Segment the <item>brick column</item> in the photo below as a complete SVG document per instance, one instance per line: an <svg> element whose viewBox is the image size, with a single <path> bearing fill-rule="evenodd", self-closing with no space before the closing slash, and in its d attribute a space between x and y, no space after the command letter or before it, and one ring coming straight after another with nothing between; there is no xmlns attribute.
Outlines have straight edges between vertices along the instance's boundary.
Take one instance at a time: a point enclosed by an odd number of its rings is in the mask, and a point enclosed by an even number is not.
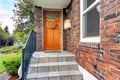
<svg viewBox="0 0 120 80"><path fill-rule="evenodd" d="M42 8L40 7L35 6L34 12L35 22L35 30L37 34L37 38L36 41L37 39L36 44L36 50L38 51L42 50Z"/></svg>

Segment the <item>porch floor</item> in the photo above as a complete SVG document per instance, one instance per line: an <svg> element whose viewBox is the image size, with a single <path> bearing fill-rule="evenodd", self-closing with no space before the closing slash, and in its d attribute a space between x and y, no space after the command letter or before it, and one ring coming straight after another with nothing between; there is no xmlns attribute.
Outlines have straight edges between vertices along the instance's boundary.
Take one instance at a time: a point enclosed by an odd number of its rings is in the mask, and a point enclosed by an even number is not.
<svg viewBox="0 0 120 80"><path fill-rule="evenodd" d="M32 57L30 63L28 71L27 80L83 80L83 76L81 72L79 71L78 66L78 65L75 60L74 55L68 52L64 51L65 52L60 52L62 53L58 52L52 53L53 52L48 53L47 51L47 53L43 52L35 52Z"/></svg>

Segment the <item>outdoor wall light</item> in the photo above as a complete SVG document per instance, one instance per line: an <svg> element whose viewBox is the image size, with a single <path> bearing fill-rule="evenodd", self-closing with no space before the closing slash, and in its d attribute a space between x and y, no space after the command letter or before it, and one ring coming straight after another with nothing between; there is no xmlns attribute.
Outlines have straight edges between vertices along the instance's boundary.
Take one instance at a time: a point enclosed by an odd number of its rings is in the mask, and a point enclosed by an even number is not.
<svg viewBox="0 0 120 80"><path fill-rule="evenodd" d="M99 4L96 8L99 13L100 11L100 6Z"/></svg>
<svg viewBox="0 0 120 80"><path fill-rule="evenodd" d="M68 9L66 8L65 12L68 13Z"/></svg>
<svg viewBox="0 0 120 80"><path fill-rule="evenodd" d="M64 29L68 29L71 28L71 20L68 19L64 21Z"/></svg>

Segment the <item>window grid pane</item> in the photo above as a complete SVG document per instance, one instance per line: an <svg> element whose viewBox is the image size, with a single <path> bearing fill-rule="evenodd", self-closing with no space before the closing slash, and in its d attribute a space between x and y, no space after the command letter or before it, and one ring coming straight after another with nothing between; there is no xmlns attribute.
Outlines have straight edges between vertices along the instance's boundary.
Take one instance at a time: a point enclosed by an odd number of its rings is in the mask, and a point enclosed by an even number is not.
<svg viewBox="0 0 120 80"><path fill-rule="evenodd" d="M96 7L100 4L97 4L100 2L96 1L95 3L95 0L84 0L83 3L84 1L83 7L84 9L82 10L84 10L82 15L83 17L82 16L83 20L82 18L83 22L82 20L83 24L82 33L83 34L82 37L88 37L99 36L99 25L100 19L99 21L100 18L99 13ZM90 10L86 10L90 7L89 6L91 7ZM86 2L89 1L89 3ZM85 15L84 13L85 11Z"/></svg>
<svg viewBox="0 0 120 80"><path fill-rule="evenodd" d="M99 36L99 25L100 19L99 21L100 18L99 13L96 8L97 7L94 8L86 14L86 18L85 18L86 20L85 31L86 29L85 33L86 31L85 37L98 36Z"/></svg>
<svg viewBox="0 0 120 80"><path fill-rule="evenodd" d="M88 12L99 4L100 1L98 0L94 0L93 3L91 1L92 4L88 6L90 7L87 7L87 0L83 0L83 10L82 15L86 14ZM89 0L89 2L90 2L90 1Z"/></svg>

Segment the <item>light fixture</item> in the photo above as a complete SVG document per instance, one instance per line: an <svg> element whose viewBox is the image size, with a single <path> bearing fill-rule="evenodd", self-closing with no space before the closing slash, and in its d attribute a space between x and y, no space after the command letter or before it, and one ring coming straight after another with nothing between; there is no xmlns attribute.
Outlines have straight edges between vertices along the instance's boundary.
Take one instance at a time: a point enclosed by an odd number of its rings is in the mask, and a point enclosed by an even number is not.
<svg viewBox="0 0 120 80"><path fill-rule="evenodd" d="M68 29L71 28L71 21L72 20L68 19L64 21L64 29Z"/></svg>
<svg viewBox="0 0 120 80"><path fill-rule="evenodd" d="M99 4L96 8L99 13L100 11L100 6Z"/></svg>

